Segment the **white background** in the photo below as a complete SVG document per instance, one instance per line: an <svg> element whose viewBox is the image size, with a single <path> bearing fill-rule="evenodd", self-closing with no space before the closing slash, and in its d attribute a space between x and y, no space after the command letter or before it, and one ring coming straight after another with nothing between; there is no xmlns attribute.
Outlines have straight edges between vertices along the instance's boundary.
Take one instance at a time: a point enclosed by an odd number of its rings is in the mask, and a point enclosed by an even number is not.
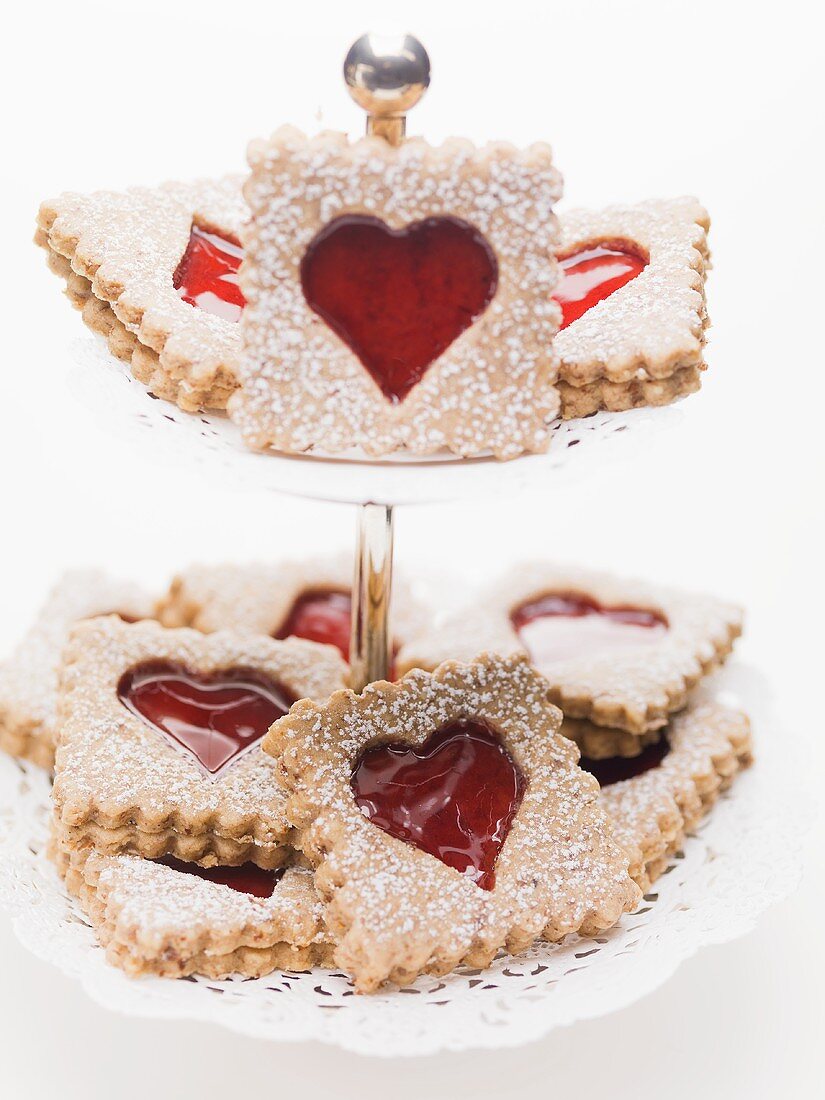
<svg viewBox="0 0 825 1100"><path fill-rule="evenodd" d="M243 166L245 140L285 122L359 130L363 122L342 88L338 70L347 45L362 30L409 25L430 49L435 75L430 93L409 121L411 132L552 141L571 205L696 192L713 213L712 333L704 388L675 428L655 435L631 462L610 462L584 485L466 507L401 511L397 555L408 571L434 566L481 579L518 556L551 555L719 592L748 606L748 633L740 651L770 673L785 726L811 738L799 769L822 770L822 478L823 316L822 39L811 4L618 2L392 3L111 2L33 3L4 13L2 201L6 216L2 298L5 308L0 465L3 489L0 649L10 648L60 569L94 563L157 585L189 560L272 558L349 545L354 519L349 509L208 486L194 474L160 468L102 431L66 391L72 344L82 327L30 240L39 199L56 193L218 173ZM272 1095L385 1097L582 1096L810 1096L821 1086L823 892L820 842L801 890L738 943L705 950L658 992L613 1017L578 1025L522 1050L433 1057L416 1062L374 1062L319 1047L266 1045L205 1026L123 1019L96 1008L70 982L23 952L0 915L0 1092L12 1098Z"/></svg>

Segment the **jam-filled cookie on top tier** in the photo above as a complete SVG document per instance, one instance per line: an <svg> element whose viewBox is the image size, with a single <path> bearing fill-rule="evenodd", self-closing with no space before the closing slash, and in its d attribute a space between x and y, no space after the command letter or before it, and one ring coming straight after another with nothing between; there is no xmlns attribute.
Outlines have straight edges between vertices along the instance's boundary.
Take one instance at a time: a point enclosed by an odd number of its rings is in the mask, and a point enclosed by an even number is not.
<svg viewBox="0 0 825 1100"><path fill-rule="evenodd" d="M50 268L66 282L68 296L89 327L105 336L114 355L130 364L132 372L155 395L178 404L183 410L223 409L237 384L234 363L239 345L238 322L244 305L237 274L243 257L239 236L246 213L239 175L188 183L171 183L154 188L133 188L122 192L66 193L41 205L35 242L47 250Z"/></svg>
<svg viewBox="0 0 825 1100"><path fill-rule="evenodd" d="M247 302L241 325L243 348L238 364L240 389L229 401L229 411L250 447L341 453L357 447L373 457L403 450L419 454L448 450L464 456L491 452L500 459L547 449L550 423L559 412L553 339L562 313L554 298L558 228L552 210L562 188L548 145L538 144L519 150L502 142L481 148L455 138L436 148L418 138L395 147L376 135L350 142L344 134L323 133L311 138L288 126L250 147L251 175L244 189L250 208L241 283Z"/></svg>
<svg viewBox="0 0 825 1100"><path fill-rule="evenodd" d="M561 278L554 294L563 311L561 327L554 344L560 358L559 383L564 418L583 417L603 408L613 411L666 404L699 388L704 362L705 331L708 325L704 282L709 261L707 211L692 197L568 211L561 220L562 237L558 252Z"/></svg>

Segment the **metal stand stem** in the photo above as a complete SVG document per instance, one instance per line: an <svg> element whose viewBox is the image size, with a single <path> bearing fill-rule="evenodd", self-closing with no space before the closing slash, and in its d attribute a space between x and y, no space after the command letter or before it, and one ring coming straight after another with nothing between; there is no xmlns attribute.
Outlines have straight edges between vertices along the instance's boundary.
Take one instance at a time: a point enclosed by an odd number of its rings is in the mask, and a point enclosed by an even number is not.
<svg viewBox="0 0 825 1100"><path fill-rule="evenodd" d="M392 581L393 537L393 506L369 503L361 506L358 513L357 543L353 584L351 648L350 646L350 677L352 689L359 693L369 683L387 678L391 660L391 639L389 615Z"/></svg>

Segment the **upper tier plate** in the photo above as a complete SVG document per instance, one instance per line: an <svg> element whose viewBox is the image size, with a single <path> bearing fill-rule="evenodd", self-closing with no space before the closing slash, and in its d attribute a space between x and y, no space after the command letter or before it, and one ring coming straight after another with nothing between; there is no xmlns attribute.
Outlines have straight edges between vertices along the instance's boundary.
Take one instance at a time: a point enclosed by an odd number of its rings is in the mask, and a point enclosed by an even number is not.
<svg viewBox="0 0 825 1100"><path fill-rule="evenodd" d="M243 445L237 427L221 413L189 414L169 403L151 396L108 351L102 340L87 336L72 344L76 366L71 379L72 390L103 426L130 440L167 468L184 464L200 466L213 479L222 477L249 487L258 486L290 495L339 503L423 504L515 493L560 475L580 474L590 465L605 458L597 444L611 441L610 462L620 453L627 454L653 429L672 425L683 413L675 408L642 409L621 413L599 413L584 419L556 423L549 452L501 462L491 458L461 459L447 455L370 460L356 453L347 456L297 455L252 452Z"/></svg>

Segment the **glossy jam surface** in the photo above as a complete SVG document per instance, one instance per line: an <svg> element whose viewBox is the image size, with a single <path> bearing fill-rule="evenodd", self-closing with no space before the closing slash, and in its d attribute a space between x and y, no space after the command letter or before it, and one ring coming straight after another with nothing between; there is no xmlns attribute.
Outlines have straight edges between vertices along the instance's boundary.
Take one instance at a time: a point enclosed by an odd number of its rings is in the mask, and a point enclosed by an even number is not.
<svg viewBox="0 0 825 1100"><path fill-rule="evenodd" d="M642 774L660 765L669 752L670 747L666 737L662 737L659 741L644 748L638 756L630 758L614 757L597 760L582 756L580 763L580 767L594 775L602 787L626 780Z"/></svg>
<svg viewBox="0 0 825 1100"><path fill-rule="evenodd" d="M192 225L189 242L173 277L173 285L185 302L226 320L236 322L240 319L245 303L239 285L237 271L243 259L243 249L238 241Z"/></svg>
<svg viewBox="0 0 825 1100"><path fill-rule="evenodd" d="M609 245L599 245L585 249L559 259L559 281L554 296L562 308L562 320L560 328L564 329L595 305L638 276L647 265L647 261L638 253L611 242Z"/></svg>
<svg viewBox="0 0 825 1100"><path fill-rule="evenodd" d="M118 696L127 709L170 737L193 754L209 773L216 773L242 752L254 745L264 736L272 723L287 712L293 700L277 685L253 670L231 669L208 675L192 672L174 663L157 661L139 666L124 674L118 686Z"/></svg>
<svg viewBox="0 0 825 1100"><path fill-rule="evenodd" d="M349 592L325 590L304 592L295 602L276 637L282 639L293 636L319 643L332 645L338 648L345 660L349 660L351 628L351 596Z"/></svg>
<svg viewBox="0 0 825 1100"><path fill-rule="evenodd" d="M375 217L345 216L333 221L312 240L301 263L302 288L308 304L356 354L389 401L400 403L423 377L427 369L487 307L496 290L498 274L496 257L485 238L468 223L452 218L429 218L395 231Z"/></svg>
<svg viewBox="0 0 825 1100"><path fill-rule="evenodd" d="M283 624L275 636L278 640L293 636L306 639L317 643L333 645L339 650L345 661L349 662L350 654L352 602L350 593L331 590L308 591L297 598ZM393 680L395 674L394 663L392 661L387 675ZM399 647L393 644L393 656Z"/></svg>
<svg viewBox="0 0 825 1100"><path fill-rule="evenodd" d="M604 607L590 597L575 593L549 593L524 603L511 614L512 623L534 664L541 670L569 658L594 655L613 650L650 645L656 642L667 629L666 619L656 611L632 607Z"/></svg>
<svg viewBox="0 0 825 1100"><path fill-rule="evenodd" d="M166 857L159 861L164 865L184 874L195 876L210 882L225 886L237 892L261 898L270 898L274 892L276 884L284 874L284 869L267 870L250 863L237 866L222 866L206 868L190 863L183 862L172 857Z"/></svg>
<svg viewBox="0 0 825 1100"><path fill-rule="evenodd" d="M438 730L421 747L393 744L375 747L362 755L353 772L351 784L357 805L369 820L394 837L404 840L471 878L481 888L491 890L495 885L495 863L523 798L527 782L492 730L478 721L460 721Z"/></svg>

